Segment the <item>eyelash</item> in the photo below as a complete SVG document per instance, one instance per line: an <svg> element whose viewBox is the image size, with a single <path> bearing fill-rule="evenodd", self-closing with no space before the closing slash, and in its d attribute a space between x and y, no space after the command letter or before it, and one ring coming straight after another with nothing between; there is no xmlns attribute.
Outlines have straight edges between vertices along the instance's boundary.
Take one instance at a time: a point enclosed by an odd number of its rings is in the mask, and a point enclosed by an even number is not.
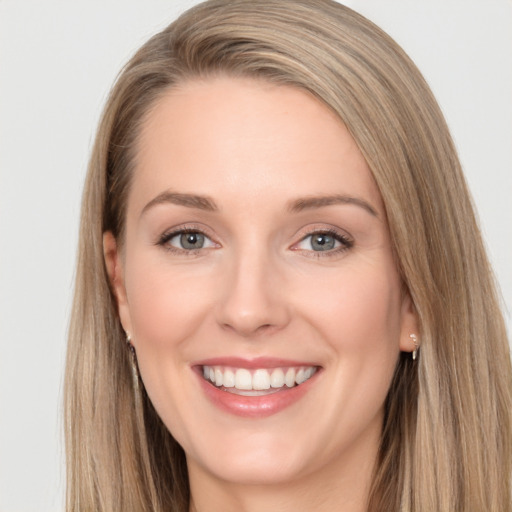
<svg viewBox="0 0 512 512"><path fill-rule="evenodd" d="M192 249L186 249L175 247L169 244L170 240L177 236L189 233L202 235L216 245L212 240L212 237L207 234L203 228L191 225L192 226L185 226L165 232L161 235L156 244L163 247L166 250L172 253L181 255L192 256L197 255L200 251L206 248Z"/></svg>
<svg viewBox="0 0 512 512"><path fill-rule="evenodd" d="M313 229L307 232L300 240L292 246L292 250L301 252L309 257L318 258L332 257L337 256L350 249L354 246L354 241L345 234L342 233L332 228L330 229ZM190 249L186 249L175 247L168 242L177 236L189 233L202 235L216 245L219 245L212 241L212 237L207 234L204 229L196 226L184 226L164 233L160 236L156 244L163 247L166 250L172 253L181 255L192 256L196 255L202 250L208 248ZM318 251L302 249L295 247L314 235L325 235L331 237L341 244L339 247L324 251Z"/></svg>
<svg viewBox="0 0 512 512"><path fill-rule="evenodd" d="M333 238L333 239L341 244L338 248L334 248L330 250L322 251L317 251L301 249L298 247L292 250L303 252L306 256L316 258L326 258L339 256L342 253L351 249L354 245L354 241L345 234L341 233L335 229L331 228L329 229L313 229L305 234L298 243L294 244L294 247L303 242L310 237L317 235L325 235Z"/></svg>

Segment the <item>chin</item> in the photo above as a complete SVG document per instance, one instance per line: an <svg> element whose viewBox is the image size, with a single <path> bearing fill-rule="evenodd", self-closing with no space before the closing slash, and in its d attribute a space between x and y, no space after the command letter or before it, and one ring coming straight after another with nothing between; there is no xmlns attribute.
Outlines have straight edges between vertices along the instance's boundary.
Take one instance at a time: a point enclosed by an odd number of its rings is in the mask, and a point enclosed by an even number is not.
<svg viewBox="0 0 512 512"><path fill-rule="evenodd" d="M200 450L192 450L193 456L187 455L188 466L198 466L218 479L242 485L265 485L292 482L317 469L318 457L312 457L315 443L309 443L301 436L297 438L287 432L274 433L266 432L244 432L230 432L229 438L218 438L213 448L196 447Z"/></svg>
<svg viewBox="0 0 512 512"><path fill-rule="evenodd" d="M205 469L211 474L218 479L241 485L260 485L283 484L296 480L307 473L306 469L303 464L296 464L283 458L279 458L272 454L251 455L247 454L246 456L228 457L207 465Z"/></svg>

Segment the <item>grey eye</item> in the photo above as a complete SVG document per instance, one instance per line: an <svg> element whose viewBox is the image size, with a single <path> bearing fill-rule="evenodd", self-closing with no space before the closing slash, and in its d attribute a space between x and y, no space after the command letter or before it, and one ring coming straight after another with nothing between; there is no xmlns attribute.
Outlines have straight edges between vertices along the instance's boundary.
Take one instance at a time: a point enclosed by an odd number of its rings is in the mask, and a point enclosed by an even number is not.
<svg viewBox="0 0 512 512"><path fill-rule="evenodd" d="M167 246L168 249L172 249L183 253L190 252L197 250L212 248L216 247L216 244L206 235L200 231L186 229L174 231L173 233L163 235L159 243L163 246Z"/></svg>
<svg viewBox="0 0 512 512"><path fill-rule="evenodd" d="M336 241L334 237L330 235L323 233L316 234L310 235L310 242L311 248L315 251L326 251L334 249L336 246Z"/></svg>
<svg viewBox="0 0 512 512"><path fill-rule="evenodd" d="M173 238L179 238L179 245L184 249L190 250L203 248L205 243L205 237L203 234L195 232L186 232L188 233L183 233Z"/></svg>
<svg viewBox="0 0 512 512"><path fill-rule="evenodd" d="M312 233L304 237L295 247L298 249L314 252L327 252L332 251L333 253L342 248L349 248L352 244L342 236L344 235L331 234L330 232L317 231L319 232Z"/></svg>

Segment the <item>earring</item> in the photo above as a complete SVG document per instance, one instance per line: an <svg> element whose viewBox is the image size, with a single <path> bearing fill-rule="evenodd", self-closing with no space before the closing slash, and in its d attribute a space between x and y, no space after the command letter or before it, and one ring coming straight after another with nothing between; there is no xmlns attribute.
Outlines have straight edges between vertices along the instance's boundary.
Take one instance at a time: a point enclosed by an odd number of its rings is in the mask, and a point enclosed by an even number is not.
<svg viewBox="0 0 512 512"><path fill-rule="evenodd" d="M139 373L135 348L131 342L131 335L126 332L126 343L130 352L130 356L132 380L134 411L135 419L138 431L145 437L144 403L143 405L142 389L143 385Z"/></svg>
<svg viewBox="0 0 512 512"><path fill-rule="evenodd" d="M414 334L410 334L409 338L410 337L415 347L412 353L412 359L413 361L417 359L418 352L419 348L419 343L416 335Z"/></svg>
<svg viewBox="0 0 512 512"><path fill-rule="evenodd" d="M135 349L131 341L131 335L128 333L126 333L126 343L130 352L131 365L132 373L132 378L135 392L138 393L139 389L139 375L137 362Z"/></svg>

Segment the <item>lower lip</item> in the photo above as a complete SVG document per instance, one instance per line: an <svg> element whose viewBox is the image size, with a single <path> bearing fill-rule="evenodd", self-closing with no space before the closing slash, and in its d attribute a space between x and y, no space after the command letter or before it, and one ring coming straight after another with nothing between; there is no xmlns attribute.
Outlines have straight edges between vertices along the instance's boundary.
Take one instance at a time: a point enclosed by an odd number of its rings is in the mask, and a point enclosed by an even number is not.
<svg viewBox="0 0 512 512"><path fill-rule="evenodd" d="M300 385L289 388L263 396L243 396L221 390L203 378L201 374L202 370L198 370L197 373L202 390L214 405L227 412L239 416L253 418L262 418L270 416L279 412L297 402L305 395L314 383L319 373L319 370L309 379Z"/></svg>

